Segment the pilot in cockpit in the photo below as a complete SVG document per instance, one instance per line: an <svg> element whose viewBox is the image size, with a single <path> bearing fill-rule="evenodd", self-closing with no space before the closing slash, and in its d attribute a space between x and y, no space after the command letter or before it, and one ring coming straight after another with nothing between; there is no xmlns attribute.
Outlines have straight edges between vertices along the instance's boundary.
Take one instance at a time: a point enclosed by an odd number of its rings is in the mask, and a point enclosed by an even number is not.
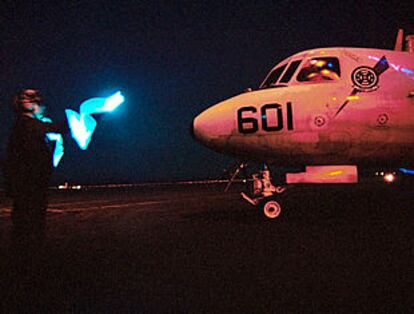
<svg viewBox="0 0 414 314"><path fill-rule="evenodd" d="M300 71L298 75L297 80L301 82L313 82L328 81L332 81L339 80L339 74L337 68L333 62L327 58L320 58L318 59L312 59L307 62Z"/></svg>

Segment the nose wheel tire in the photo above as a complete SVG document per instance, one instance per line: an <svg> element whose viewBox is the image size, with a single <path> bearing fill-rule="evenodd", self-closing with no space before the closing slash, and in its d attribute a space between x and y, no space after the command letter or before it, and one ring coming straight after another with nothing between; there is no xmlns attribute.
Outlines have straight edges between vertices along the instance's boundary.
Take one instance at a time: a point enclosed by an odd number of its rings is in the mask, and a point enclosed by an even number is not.
<svg viewBox="0 0 414 314"><path fill-rule="evenodd" d="M261 207L265 216L270 219L274 219L278 217L281 213L282 207L280 201L273 198L269 198L271 199L266 199L262 201Z"/></svg>

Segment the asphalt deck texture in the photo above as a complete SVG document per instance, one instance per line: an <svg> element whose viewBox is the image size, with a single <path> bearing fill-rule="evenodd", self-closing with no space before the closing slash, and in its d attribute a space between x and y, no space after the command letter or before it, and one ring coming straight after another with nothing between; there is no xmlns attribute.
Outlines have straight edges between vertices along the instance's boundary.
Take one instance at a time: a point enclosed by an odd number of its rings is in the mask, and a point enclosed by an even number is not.
<svg viewBox="0 0 414 314"><path fill-rule="evenodd" d="M229 193L223 193L221 184L195 186L161 186L153 188L89 190L85 191L53 191L50 196L47 237L43 247L24 271L15 269L12 255L9 248L11 224L7 201L3 201L0 213L1 255L0 270L1 312L64 312L87 313L95 312L182 313L258 313L363 312L414 313L413 265L413 193L407 190L377 186L311 186L294 188L287 197L286 208L277 220L267 220L252 206L243 201L234 186Z"/></svg>

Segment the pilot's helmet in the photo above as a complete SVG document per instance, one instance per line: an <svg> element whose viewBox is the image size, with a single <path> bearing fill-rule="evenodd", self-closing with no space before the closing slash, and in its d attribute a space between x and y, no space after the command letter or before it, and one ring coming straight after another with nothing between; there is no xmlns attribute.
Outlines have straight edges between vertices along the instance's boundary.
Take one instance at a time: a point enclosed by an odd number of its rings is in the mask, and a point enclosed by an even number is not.
<svg viewBox="0 0 414 314"><path fill-rule="evenodd" d="M31 108L31 104L35 104L40 105L42 104L43 100L42 96L39 90L30 88L26 89L24 89L19 91L14 98L13 104L16 112L30 112L34 110Z"/></svg>

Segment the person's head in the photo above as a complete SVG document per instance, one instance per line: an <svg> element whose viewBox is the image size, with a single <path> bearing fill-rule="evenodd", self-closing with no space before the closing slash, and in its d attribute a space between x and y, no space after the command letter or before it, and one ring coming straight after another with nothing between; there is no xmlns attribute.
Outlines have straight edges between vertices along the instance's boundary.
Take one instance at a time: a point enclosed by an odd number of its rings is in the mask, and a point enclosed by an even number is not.
<svg viewBox="0 0 414 314"><path fill-rule="evenodd" d="M42 116L44 114L45 108L42 104L43 99L39 91L40 90L30 88L28 89L24 89L19 91L16 95L14 99L14 108L17 113L25 115L34 118Z"/></svg>

